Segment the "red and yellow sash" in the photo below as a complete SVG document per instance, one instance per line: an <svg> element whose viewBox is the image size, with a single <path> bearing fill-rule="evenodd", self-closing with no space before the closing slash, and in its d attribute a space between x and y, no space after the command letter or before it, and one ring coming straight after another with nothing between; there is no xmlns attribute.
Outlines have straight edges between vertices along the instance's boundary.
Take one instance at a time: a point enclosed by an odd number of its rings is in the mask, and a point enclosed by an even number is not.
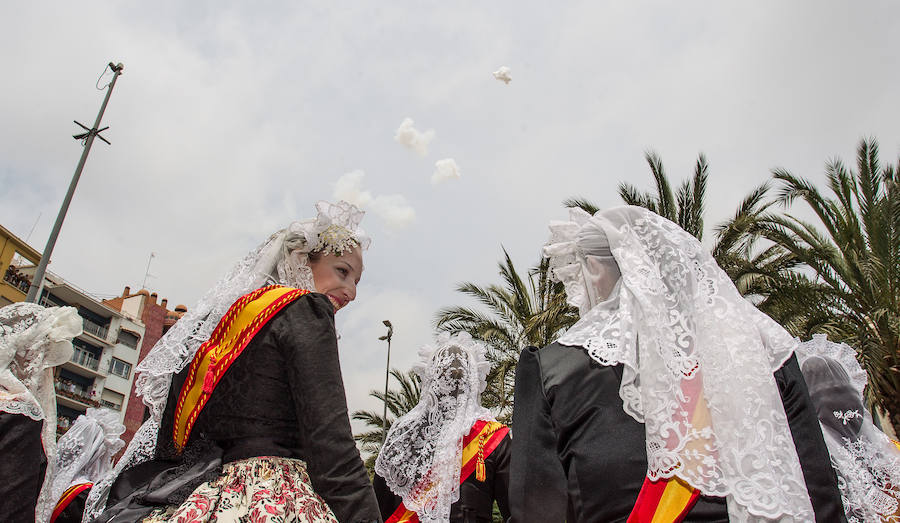
<svg viewBox="0 0 900 523"><path fill-rule="evenodd" d="M486 477L484 466L484 459L490 455L509 432L509 428L497 422L487 422L479 420L473 426L469 433L463 440L462 465L460 473L460 485L475 471L478 481L485 481ZM419 519L416 513L409 510L402 503L384 523L418 523Z"/></svg>
<svg viewBox="0 0 900 523"><path fill-rule="evenodd" d="M78 495L92 487L94 483L88 482L89 483L76 484L71 486L63 492L51 515L50 523L54 523L59 516Z"/></svg>
<svg viewBox="0 0 900 523"><path fill-rule="evenodd" d="M693 507L701 492L676 476L667 479L652 481L649 477L645 479L627 523L681 523ZM710 415L705 399L700 394L687 394L688 400L683 406L692 416L692 425L702 427L711 426ZM696 375L693 379L695 388L700 385L698 380L702 380L702 375ZM701 446L707 443L702 439L688 443L692 445Z"/></svg>
<svg viewBox="0 0 900 523"><path fill-rule="evenodd" d="M173 437L176 448L180 453L186 444L193 426L216 386L232 363L241 353L257 332L278 312L287 305L310 291L274 285L258 289L239 298L229 309L219 322L208 340L200 346L190 365L188 376L181 389L174 415Z"/></svg>
<svg viewBox="0 0 900 523"><path fill-rule="evenodd" d="M684 519L699 497L700 492L676 477L665 480L652 481L646 477L631 513L626 523L678 523Z"/></svg>

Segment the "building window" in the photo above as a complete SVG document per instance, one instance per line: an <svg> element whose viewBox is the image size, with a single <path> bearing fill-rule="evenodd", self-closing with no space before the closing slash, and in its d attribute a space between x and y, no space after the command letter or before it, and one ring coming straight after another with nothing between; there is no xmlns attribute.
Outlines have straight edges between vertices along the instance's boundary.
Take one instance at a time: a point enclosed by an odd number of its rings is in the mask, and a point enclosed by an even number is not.
<svg viewBox="0 0 900 523"><path fill-rule="evenodd" d="M108 389L104 389L100 401L100 406L114 410L121 411L124 401L124 395Z"/></svg>
<svg viewBox="0 0 900 523"><path fill-rule="evenodd" d="M140 337L136 334L132 332L122 329L120 329L117 338L117 343L119 343L135 349L137 348Z"/></svg>
<svg viewBox="0 0 900 523"><path fill-rule="evenodd" d="M116 358L112 358L110 362L109 369L109 373L121 377L125 379L129 379L131 370L131 364L123 361Z"/></svg>

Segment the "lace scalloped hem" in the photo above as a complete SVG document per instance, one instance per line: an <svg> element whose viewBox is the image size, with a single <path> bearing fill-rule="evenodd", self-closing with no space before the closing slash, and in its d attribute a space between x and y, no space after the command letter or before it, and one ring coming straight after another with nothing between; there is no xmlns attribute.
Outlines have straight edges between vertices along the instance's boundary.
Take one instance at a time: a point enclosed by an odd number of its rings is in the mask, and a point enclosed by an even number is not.
<svg viewBox="0 0 900 523"><path fill-rule="evenodd" d="M295 459L278 457L254 457L226 464L221 475L217 479L202 484L180 505L157 510L142 521L146 523L166 523L188 521L195 523L210 523L220 521L250 521L264 523L334 523L338 521L324 500L314 492L304 461Z"/></svg>

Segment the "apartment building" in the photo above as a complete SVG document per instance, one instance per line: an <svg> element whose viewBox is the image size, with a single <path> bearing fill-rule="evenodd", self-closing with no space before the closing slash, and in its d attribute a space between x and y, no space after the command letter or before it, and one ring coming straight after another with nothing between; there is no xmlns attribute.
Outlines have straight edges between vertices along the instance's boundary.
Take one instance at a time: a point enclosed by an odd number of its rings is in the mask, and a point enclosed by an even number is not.
<svg viewBox="0 0 900 523"><path fill-rule="evenodd" d="M134 369L139 359L139 349L146 329L139 319L104 305L101 301L55 274L48 271L45 275L45 280L39 303L47 307L62 306L71 306L76 308L83 321L83 333L73 340L74 352L71 360L54 369L59 433L65 432L74 420L89 407L105 407L120 413L120 421L124 422L127 403L131 390L134 377ZM34 275L34 266L18 268L19 273L29 279Z"/></svg>
<svg viewBox="0 0 900 523"><path fill-rule="evenodd" d="M0 283L0 307L25 300L30 284L30 279L19 270L19 266L25 265L36 266L40 261L42 254L0 224L0 274L4 275Z"/></svg>
<svg viewBox="0 0 900 523"><path fill-rule="evenodd" d="M140 346L138 361L142 360L162 336L183 316L187 309L184 305L176 305L173 311L168 309L168 300L164 297L160 302L157 293L142 289L135 293L131 293L131 287L125 286L122 295L111 299L103 300L103 304L113 309L121 312L133 318L139 318L146 329ZM126 431L121 438L128 443L149 414L141 398L136 395L133 386L130 395L127 399L127 404L124 420Z"/></svg>

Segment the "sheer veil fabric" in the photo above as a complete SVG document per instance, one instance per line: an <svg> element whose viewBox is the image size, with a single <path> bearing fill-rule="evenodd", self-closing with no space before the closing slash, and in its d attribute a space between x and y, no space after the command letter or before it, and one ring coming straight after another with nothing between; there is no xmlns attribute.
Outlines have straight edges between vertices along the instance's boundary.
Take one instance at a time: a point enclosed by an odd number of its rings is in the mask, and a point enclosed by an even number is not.
<svg viewBox="0 0 900 523"><path fill-rule="evenodd" d="M316 204L317 218L294 222L287 227L276 232L231 268L156 344L136 368L135 391L149 408L150 416L137 432L112 471L92 488L87 500L84 521L90 521L104 510L111 485L122 471L153 458L160 424L173 374L180 372L192 359L198 348L209 338L219 321L235 300L247 293L266 285L277 284L306 289L315 290L311 269L308 264L310 252L338 253L357 246L364 251L372 242L359 225L365 213L351 204L342 200L335 204L321 201Z"/></svg>
<svg viewBox="0 0 900 523"><path fill-rule="evenodd" d="M73 485L89 482L93 483L103 478L111 469L114 455L124 447L125 443L120 437L125 431L125 427L119 420L119 414L109 409L88 408L86 414L79 416L58 442L56 466L56 473L52 483L51 498L58 501L66 489Z"/></svg>
<svg viewBox="0 0 900 523"><path fill-rule="evenodd" d="M624 411L645 425L649 477L653 480L677 476L707 495L726 497L731 521L813 521L813 510L773 373L792 355L797 343L785 330L746 301L698 241L675 224L643 208L627 206L601 211L592 216L578 209L571 210L569 221L550 223L551 237L544 250L556 279L564 284L569 303L579 308L581 319L558 340L560 344L582 348L601 365L624 365L620 393Z"/></svg>
<svg viewBox="0 0 900 523"><path fill-rule="evenodd" d="M857 361L855 351L847 345L828 341L826 336L819 334L797 348L798 359L822 428L824 437L838 481L843 504L849 523L876 522L900 522L900 452L885 434L874 425L871 415L865 407L863 392L867 382L867 375Z"/></svg>
<svg viewBox="0 0 900 523"><path fill-rule="evenodd" d="M47 308L33 303L16 303L0 309L0 411L23 415L37 421L43 421L41 437L48 465L36 510L36 521L48 521L56 501L52 496L51 489L56 451L56 404L52 368L69 360L73 353L71 340L82 332L82 321L74 307L57 307Z"/></svg>
<svg viewBox="0 0 900 523"><path fill-rule="evenodd" d="M485 347L465 333L454 334L444 333L439 336L435 345L423 347L419 352L421 361L415 368L422 380L420 401L412 410L394 422L376 461L375 469L394 493L401 497L406 508L417 513L423 523L449 521L451 505L459 499L460 475L462 456L462 440L477 420L495 421L489 410L481 406L480 396L485 388L489 365L485 357Z"/></svg>

